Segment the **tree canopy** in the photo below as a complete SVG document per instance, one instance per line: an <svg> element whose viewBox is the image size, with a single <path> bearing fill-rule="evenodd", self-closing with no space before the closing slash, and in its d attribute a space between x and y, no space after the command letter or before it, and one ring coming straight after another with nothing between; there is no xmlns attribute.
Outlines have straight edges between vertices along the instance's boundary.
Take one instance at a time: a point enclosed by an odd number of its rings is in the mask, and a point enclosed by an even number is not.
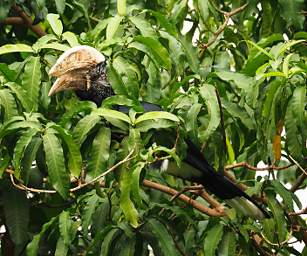
<svg viewBox="0 0 307 256"><path fill-rule="evenodd" d="M74 0L36 1L6 0L0 4L0 147L1 248L2 255L148 255L151 249L155 255L307 255L306 201L296 195L306 189L307 166L306 161L307 116L306 111L307 40L306 1L300 0L237 1L211 0L189 0L113 1ZM272 217L259 221L244 217L199 186L151 169L149 165L161 159L173 159L179 166L186 150L180 141L187 136L200 148L209 162L267 209ZM88 45L94 47L107 57L108 79L116 95L109 98L99 108L92 102L79 100L70 90L48 98L48 92L53 82L47 73L62 52L76 45ZM162 106L165 111L144 113L139 101L146 101ZM177 136L175 144L165 148L160 142L167 138L170 131ZM132 107L127 115L110 108L115 104ZM298 250L298 242L306 246Z"/></svg>

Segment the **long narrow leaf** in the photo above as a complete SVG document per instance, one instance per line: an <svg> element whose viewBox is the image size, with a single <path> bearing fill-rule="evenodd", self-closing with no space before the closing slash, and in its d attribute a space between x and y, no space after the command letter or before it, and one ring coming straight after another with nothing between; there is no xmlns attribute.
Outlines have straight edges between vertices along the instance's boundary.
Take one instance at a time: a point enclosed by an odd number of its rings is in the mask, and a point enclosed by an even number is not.
<svg viewBox="0 0 307 256"><path fill-rule="evenodd" d="M69 176L65 167L63 151L62 146L58 138L52 133L48 129L46 133L43 137L43 143L44 147L45 155L50 181L53 186L59 193L64 199L67 199L69 194L70 181Z"/></svg>

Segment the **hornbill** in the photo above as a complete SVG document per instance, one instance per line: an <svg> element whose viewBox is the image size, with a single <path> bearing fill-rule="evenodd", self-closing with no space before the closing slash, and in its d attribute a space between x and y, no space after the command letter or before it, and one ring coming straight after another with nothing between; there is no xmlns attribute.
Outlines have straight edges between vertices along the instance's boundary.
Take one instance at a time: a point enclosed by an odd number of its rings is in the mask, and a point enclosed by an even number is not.
<svg viewBox="0 0 307 256"><path fill-rule="evenodd" d="M57 78L50 90L48 95L51 96L60 91L73 89L81 100L89 100L95 102L99 107L103 100L115 94L114 93L108 81L106 73L106 60L103 54L89 46L77 46L68 50L61 55L49 72L49 75ZM165 163L161 164L160 167L164 166L165 171L171 175L179 177L183 179L202 184L207 189L221 199L225 200L227 204L234 207L245 215L257 219L268 217L268 213L253 199L245 193L237 186L225 176L218 172L210 165L196 146L188 139L186 139L187 149L186 156L180 169L175 163L169 162L167 169ZM159 106L150 103L142 102L145 112L162 110ZM114 107L119 111L126 112L130 109L126 107L118 106Z"/></svg>

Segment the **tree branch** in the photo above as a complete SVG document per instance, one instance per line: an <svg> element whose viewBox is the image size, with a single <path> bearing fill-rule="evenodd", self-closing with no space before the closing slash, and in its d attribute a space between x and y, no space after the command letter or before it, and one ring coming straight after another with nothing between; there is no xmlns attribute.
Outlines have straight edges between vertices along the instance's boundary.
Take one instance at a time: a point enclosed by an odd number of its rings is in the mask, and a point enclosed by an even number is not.
<svg viewBox="0 0 307 256"><path fill-rule="evenodd" d="M7 17L7 18L1 21L0 20L0 24L7 25L24 25L23 19L20 17Z"/></svg>
<svg viewBox="0 0 307 256"><path fill-rule="evenodd" d="M177 198L184 202L201 212L210 216L221 217L219 216L223 216L226 214L220 212L216 209L213 209L203 205L195 200L194 200L187 196L182 194L180 194ZM174 196L178 194L178 191L167 186L147 180L144 180L143 183L144 186L155 189L170 195Z"/></svg>
<svg viewBox="0 0 307 256"><path fill-rule="evenodd" d="M19 6L15 5L12 7L14 11L16 11L21 18L22 18L24 25L33 31L37 36L41 37L47 34L39 25L33 25L33 21L32 20Z"/></svg>
<svg viewBox="0 0 307 256"><path fill-rule="evenodd" d="M279 166L272 165L265 167L260 167L262 168L255 167L245 162L240 162L242 163L237 163L230 165L225 166L225 169L226 171L240 167L244 167L250 170L257 171L264 171L281 170L285 170L294 165L292 163L288 165L279 167Z"/></svg>
<svg viewBox="0 0 307 256"><path fill-rule="evenodd" d="M246 4L230 12L224 12L220 11L224 14L225 19L224 23L220 26L218 30L214 33L212 38L207 42L209 43L202 43L198 46L202 49L201 54L216 41L218 37L225 29L231 17L244 10L248 4L247 2Z"/></svg>

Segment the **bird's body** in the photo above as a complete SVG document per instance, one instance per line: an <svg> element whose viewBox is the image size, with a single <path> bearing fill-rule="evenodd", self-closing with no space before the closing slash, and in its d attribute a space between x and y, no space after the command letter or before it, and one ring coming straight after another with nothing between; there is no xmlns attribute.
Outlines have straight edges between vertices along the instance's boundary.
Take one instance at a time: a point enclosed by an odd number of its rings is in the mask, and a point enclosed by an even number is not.
<svg viewBox="0 0 307 256"><path fill-rule="evenodd" d="M180 169L173 163L169 165L167 173L190 181L200 183L207 189L221 199L226 200L228 204L234 207L248 216L259 219L268 216L258 203L245 193L226 177L220 173L215 171L213 167L207 162L203 155L195 145L188 139L184 140L187 145L187 154ZM70 64L64 59L76 59L74 55L79 54L78 51L71 50L63 54L51 70L49 74L59 77L49 92L49 96L59 91L70 89L74 89L78 97L82 100L89 100L95 102L99 107L103 100L115 94L108 82L106 74L106 64L105 60L97 50L91 48L90 53L87 57L90 56L91 61L87 61L93 65L85 66L82 64L80 68L76 67L76 62L74 66L78 71L78 77L79 81L76 81L76 77L67 82L69 78L62 79L61 76L68 76L75 71L69 67L63 67L63 60L66 65ZM145 112L154 111L163 111L160 107L154 104L143 102L142 104ZM129 108L125 106L114 106L119 111L124 112L128 112ZM58 68L66 69L68 71L57 71ZM80 45L79 49L84 50ZM85 46L86 51L89 46ZM54 75L61 73L63 75Z"/></svg>

